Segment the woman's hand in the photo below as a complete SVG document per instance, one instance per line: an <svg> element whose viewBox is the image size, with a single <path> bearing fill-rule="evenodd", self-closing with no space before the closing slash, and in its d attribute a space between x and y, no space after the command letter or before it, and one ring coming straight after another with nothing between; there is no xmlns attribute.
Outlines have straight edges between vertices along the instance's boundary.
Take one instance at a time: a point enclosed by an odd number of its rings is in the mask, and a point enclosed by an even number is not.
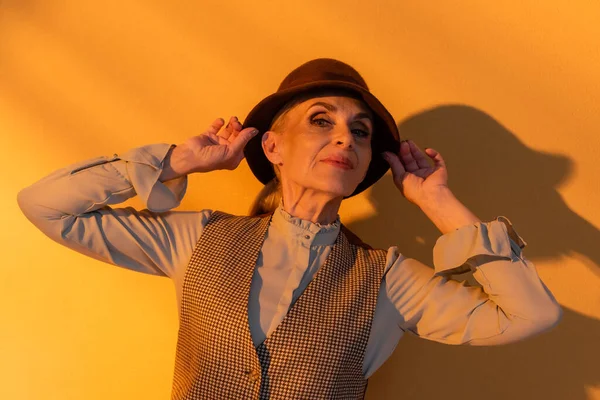
<svg viewBox="0 0 600 400"><path fill-rule="evenodd" d="M448 190L447 182L448 176L445 163L441 155L433 149L429 148L423 153L416 144L410 140L401 142L399 156L390 152L384 152L383 156L390 165L392 170L393 178L395 184L405 198L419 207L430 199L435 197L442 190ZM435 166L430 166L428 158L433 160Z"/></svg>
<svg viewBox="0 0 600 400"><path fill-rule="evenodd" d="M236 169L244 157L243 149L248 142L258 131L254 128L250 127L242 129L242 124L238 121L237 117L231 117L226 127L219 132L225 121L221 118L216 119L208 128L204 133L187 139L180 147L183 154L185 154L186 164L189 165L188 173L199 172L208 172L221 169L232 170Z"/></svg>

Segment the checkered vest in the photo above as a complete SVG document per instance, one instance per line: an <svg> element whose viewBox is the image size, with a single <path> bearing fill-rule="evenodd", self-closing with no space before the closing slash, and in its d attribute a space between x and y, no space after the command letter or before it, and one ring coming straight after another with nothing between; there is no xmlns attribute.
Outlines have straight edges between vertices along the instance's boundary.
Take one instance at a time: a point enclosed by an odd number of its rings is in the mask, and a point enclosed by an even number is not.
<svg viewBox="0 0 600 400"><path fill-rule="evenodd" d="M342 225L329 256L272 334L256 348L253 344L248 323L248 300L253 272L273 213L254 217L236 216L215 210L207 223L191 257L184 280L180 322L171 400L223 399L363 399L368 384L363 374L363 361L386 259L386 250L370 248Z"/></svg>

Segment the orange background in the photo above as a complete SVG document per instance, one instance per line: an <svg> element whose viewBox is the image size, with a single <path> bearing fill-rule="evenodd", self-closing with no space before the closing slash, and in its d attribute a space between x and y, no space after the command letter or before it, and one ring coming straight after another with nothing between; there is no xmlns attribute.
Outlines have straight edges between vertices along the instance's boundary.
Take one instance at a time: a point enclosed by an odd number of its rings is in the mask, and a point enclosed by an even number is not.
<svg viewBox="0 0 600 400"><path fill-rule="evenodd" d="M268 0L211 2L105 1L53 1L1 0L0 5L0 132L3 146L2 247L4 262L0 270L0 399L42 399L169 399L178 324L174 289L170 280L136 273L91 259L48 240L21 214L16 201L16 192L62 166L100 155L110 155L149 143L178 143L203 131L214 118L236 115L242 120L256 103L275 90L285 75L303 62L319 57L337 58L354 66L395 117L403 137L440 151L449 166L449 184L459 199L484 221L505 214L528 244L523 254L534 262L541 277L564 308L563 320L556 329L519 343L497 347L447 346L407 335L402 339L391 357L370 380L367 399L600 399L600 211L599 159L600 155L600 2L518 1L497 3L476 1L305 1L286 4ZM340 213L345 224L373 247L398 245L401 252L433 266L431 250L440 233L425 216L394 189L390 172L369 190L343 203ZM214 208L244 214L261 186L243 161L237 170L191 175L181 210ZM137 196L122 204L144 208Z"/></svg>

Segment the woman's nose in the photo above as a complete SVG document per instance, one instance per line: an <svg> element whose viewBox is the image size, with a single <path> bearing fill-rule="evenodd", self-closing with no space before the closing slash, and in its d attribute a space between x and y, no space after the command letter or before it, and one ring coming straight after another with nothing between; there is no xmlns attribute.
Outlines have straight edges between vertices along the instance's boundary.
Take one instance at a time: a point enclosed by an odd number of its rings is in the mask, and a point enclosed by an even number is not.
<svg viewBox="0 0 600 400"><path fill-rule="evenodd" d="M338 144L345 144L350 146L355 143L355 138L353 135L350 127L346 125L341 125L337 124L335 130L334 134Z"/></svg>

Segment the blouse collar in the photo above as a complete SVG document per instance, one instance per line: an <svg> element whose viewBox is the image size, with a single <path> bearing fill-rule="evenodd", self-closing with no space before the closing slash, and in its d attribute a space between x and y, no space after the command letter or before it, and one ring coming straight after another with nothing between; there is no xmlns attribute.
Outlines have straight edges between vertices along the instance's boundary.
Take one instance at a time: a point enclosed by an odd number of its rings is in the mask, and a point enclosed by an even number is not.
<svg viewBox="0 0 600 400"><path fill-rule="evenodd" d="M336 216L336 220L329 224L324 224L314 223L310 220L306 220L290 215L283 207L283 200L280 200L278 207L274 212L271 223L283 234L288 237L299 241L303 243L308 247L317 245L332 245L336 239L341 227L339 212Z"/></svg>

